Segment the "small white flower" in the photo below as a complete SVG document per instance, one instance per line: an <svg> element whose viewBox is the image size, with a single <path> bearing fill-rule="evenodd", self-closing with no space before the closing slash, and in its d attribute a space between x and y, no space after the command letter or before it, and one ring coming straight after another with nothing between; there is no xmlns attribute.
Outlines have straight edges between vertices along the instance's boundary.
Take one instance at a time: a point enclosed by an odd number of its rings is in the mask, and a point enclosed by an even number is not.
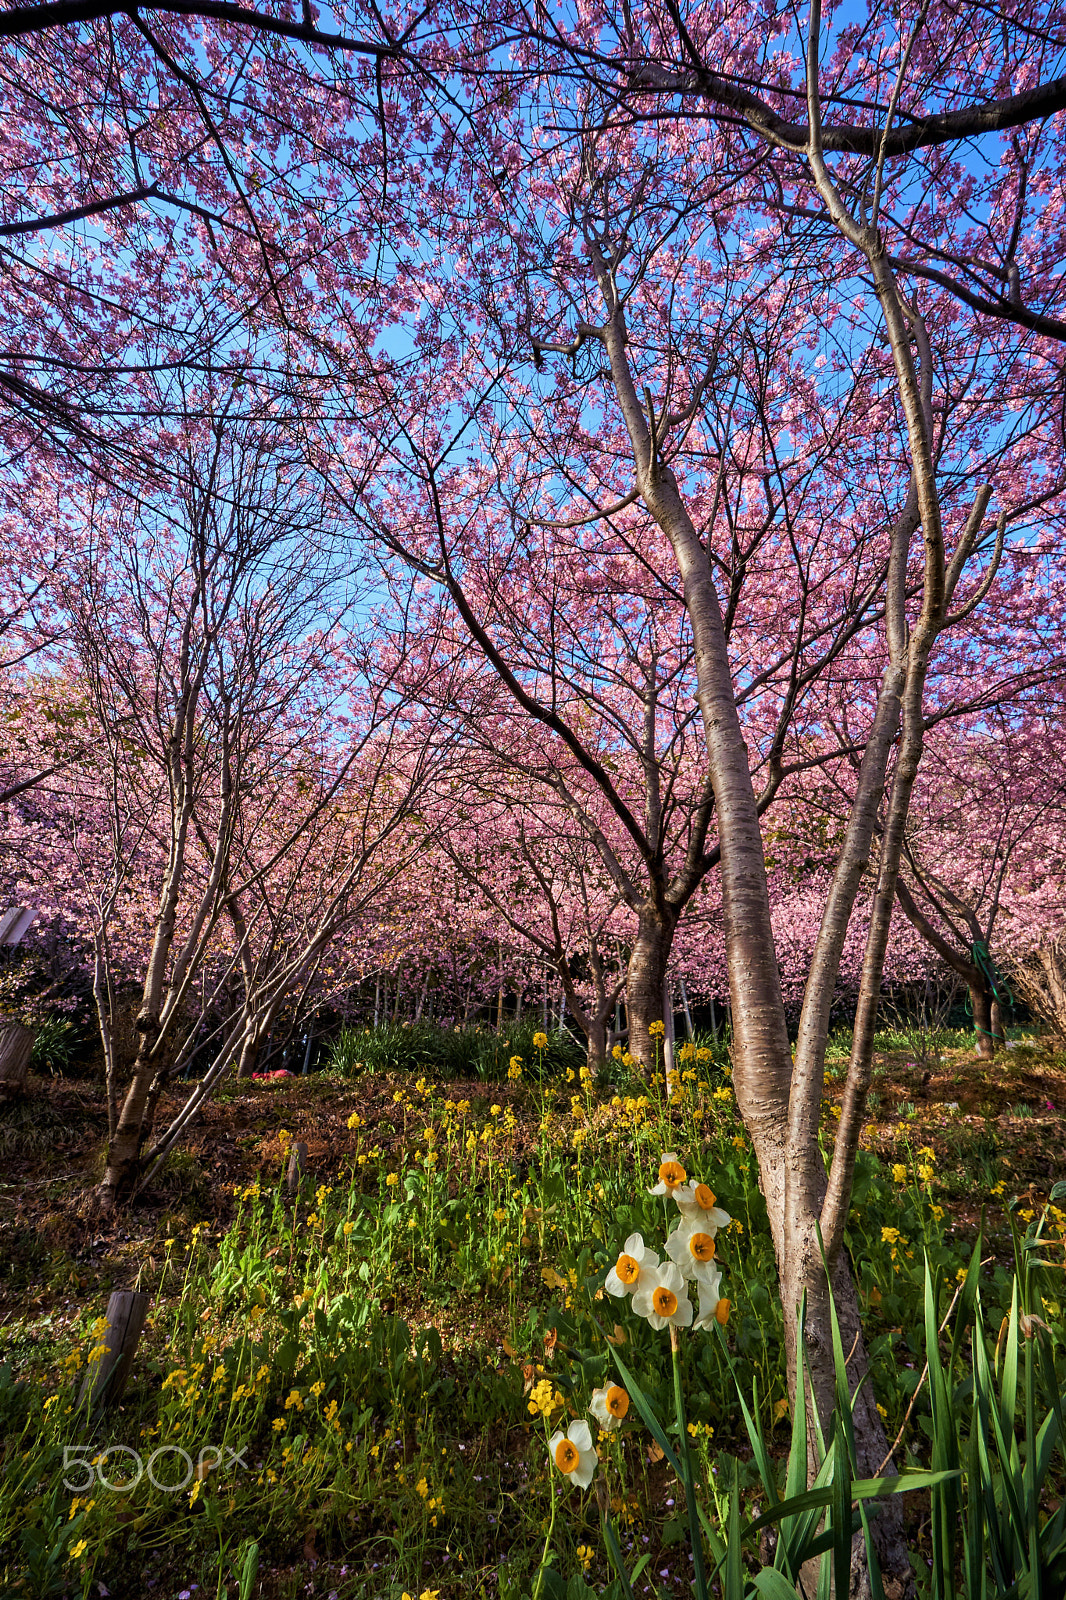
<svg viewBox="0 0 1066 1600"><path fill-rule="evenodd" d="M621 1297L634 1292L646 1279L646 1275L658 1267L659 1259L657 1253L645 1247L641 1233L634 1233L628 1237L615 1265L606 1276L605 1286L610 1294Z"/></svg>
<svg viewBox="0 0 1066 1600"><path fill-rule="evenodd" d="M693 1323L693 1330L709 1329L716 1320L718 1307L721 1302L719 1292L721 1275L718 1271L713 1282L706 1283L701 1281L699 1285L699 1314ZM727 1309L729 1303L725 1302Z"/></svg>
<svg viewBox="0 0 1066 1600"><path fill-rule="evenodd" d="M591 1413L605 1430L617 1429L629 1411L630 1400L627 1391L619 1385L612 1385L593 1391L589 1408Z"/></svg>
<svg viewBox="0 0 1066 1600"><path fill-rule="evenodd" d="M716 1197L706 1184L690 1182L676 1189L672 1196L685 1218L698 1218L702 1225L702 1230L714 1235L717 1230L727 1227L732 1219L728 1213L716 1205Z"/></svg>
<svg viewBox="0 0 1066 1600"><path fill-rule="evenodd" d="M646 1318L654 1329L658 1330L668 1325L688 1327L693 1321L693 1310L680 1269L673 1262L658 1269L653 1280L639 1288L632 1298L632 1307L635 1313Z"/></svg>
<svg viewBox="0 0 1066 1600"><path fill-rule="evenodd" d="M664 1152L658 1170L658 1183L647 1192L653 1195L673 1195L677 1189L685 1183L687 1174L675 1152Z"/></svg>
<svg viewBox="0 0 1066 1600"><path fill-rule="evenodd" d="M560 1429L549 1440L550 1461L577 1487L584 1489L591 1483L598 1461L598 1455L593 1445L589 1426L583 1419L571 1423L565 1435Z"/></svg>
<svg viewBox="0 0 1066 1600"><path fill-rule="evenodd" d="M716 1248L714 1234L704 1231L699 1219L686 1219L668 1237L666 1243L667 1254L679 1269L684 1279L710 1285L718 1271L714 1260Z"/></svg>

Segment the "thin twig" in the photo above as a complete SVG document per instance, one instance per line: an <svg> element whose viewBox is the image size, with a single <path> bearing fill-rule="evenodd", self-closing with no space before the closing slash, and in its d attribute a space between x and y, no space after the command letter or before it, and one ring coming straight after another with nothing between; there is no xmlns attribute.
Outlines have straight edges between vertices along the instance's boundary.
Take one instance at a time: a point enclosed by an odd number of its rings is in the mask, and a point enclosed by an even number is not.
<svg viewBox="0 0 1066 1600"><path fill-rule="evenodd" d="M915 1405L929 1372L929 1363L927 1359L920 1378L906 1412L898 1433L888 1453L874 1475L879 1477L893 1457L901 1442ZM954 1308L964 1285L959 1283L944 1318L938 1330L938 1338L943 1332ZM994 1259L989 1256L981 1265L987 1265Z"/></svg>

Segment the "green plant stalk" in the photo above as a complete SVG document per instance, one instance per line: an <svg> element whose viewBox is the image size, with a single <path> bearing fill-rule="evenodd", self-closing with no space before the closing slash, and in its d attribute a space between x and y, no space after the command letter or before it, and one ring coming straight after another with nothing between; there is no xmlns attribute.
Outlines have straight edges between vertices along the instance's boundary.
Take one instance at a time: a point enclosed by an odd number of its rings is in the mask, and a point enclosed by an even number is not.
<svg viewBox="0 0 1066 1600"><path fill-rule="evenodd" d="M549 1491L551 1503L550 1517L541 1558L531 1596L531 1600L540 1600L543 1587L544 1575L551 1549L551 1543L556 1514L557 1499L551 1479L551 1463L549 1458Z"/></svg>
<svg viewBox="0 0 1066 1600"><path fill-rule="evenodd" d="M708 1593L702 1540L683 1398L681 1371L679 1334L675 1324L670 1324L670 1332L675 1408L678 1428L679 1444L678 1452L681 1464L693 1560L693 1575L695 1592L699 1600L707 1600Z"/></svg>

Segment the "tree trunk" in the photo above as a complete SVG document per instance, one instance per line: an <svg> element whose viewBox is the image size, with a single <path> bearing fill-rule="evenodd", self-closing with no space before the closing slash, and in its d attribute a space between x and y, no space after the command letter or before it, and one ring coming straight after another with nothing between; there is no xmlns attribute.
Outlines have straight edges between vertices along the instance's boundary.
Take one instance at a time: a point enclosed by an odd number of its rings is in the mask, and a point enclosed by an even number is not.
<svg viewBox="0 0 1066 1600"><path fill-rule="evenodd" d="M603 1069L607 1055L607 1029L606 1020L598 1011L590 1014L587 1019L587 1064L589 1069L597 1074Z"/></svg>
<svg viewBox="0 0 1066 1600"><path fill-rule="evenodd" d="M850 1391L854 1399L853 1424L859 1476L870 1478L897 1470L889 1455L889 1445L870 1381L861 1382L868 1371L868 1356L862 1332L860 1311L850 1265L844 1252L839 1253L832 1275L832 1295L838 1320ZM829 1285L820 1261L802 1284L797 1277L790 1285L791 1293L783 1293L786 1343L790 1364L795 1361L798 1329L796 1312L787 1313L805 1291L807 1310L805 1352L809 1372L808 1399L813 1401L824 1428L835 1407L835 1371L832 1348ZM900 1600L913 1593L913 1578L903 1526L903 1497L895 1496L879 1500L871 1524L887 1600ZM849 1600L870 1600L871 1591L862 1532L856 1535ZM815 1594L821 1558L817 1558L803 1575L808 1594ZM810 1436L809 1474L813 1476L820 1464L813 1427Z"/></svg>
<svg viewBox="0 0 1066 1600"><path fill-rule="evenodd" d="M1006 1043L1004 1026L1002 1016L1002 1010L998 1000L993 999L991 1006L991 1028L993 1039L993 1047L1003 1047Z"/></svg>
<svg viewBox="0 0 1066 1600"><path fill-rule="evenodd" d="M250 1035L246 1035L238 1062L236 1076L238 1080L250 1079L257 1065L260 1048L260 1036L257 1029Z"/></svg>
<svg viewBox="0 0 1066 1600"><path fill-rule="evenodd" d="M982 982L970 981L969 988L976 1039L976 1052L981 1059L992 1059L994 1054L994 1040L992 1022L992 996L986 985Z"/></svg>
<svg viewBox="0 0 1066 1600"><path fill-rule="evenodd" d="M748 753L738 710L724 620L708 551L685 506L673 474L662 463L628 363L624 315L607 261L593 244L594 267L610 317L600 334L609 358L614 385L633 448L639 489L648 509L671 542L682 581L685 605L692 627L698 693L717 823L737 1102L755 1149L775 1249L787 1331L790 1381L795 1382L797 1297L807 1287L814 1298L807 1339L815 1391L832 1396L833 1368L825 1307L827 1293L815 1233L827 1180L817 1145L818 1096L807 1092L792 1119L793 1069L770 913L765 854ZM919 509L926 521L927 566L941 556L939 508L930 497L931 466L923 435L923 453L913 472L919 483L893 533L893 561L888 580L891 657L897 673L905 651L901 596L910 537ZM888 1450L873 1396L864 1384L855 1413L855 1439L865 1462ZM901 1536L879 1517L874 1537L886 1571L901 1573L897 1595L913 1589ZM838 1248L829 1255L842 1309L856 1305L846 1253ZM868 1373L860 1335L847 1367L857 1385ZM825 1047L812 1049L808 1087L819 1087ZM869 1583L864 1551L857 1550L852 1575L859 1588ZM827 959L825 981L830 989L837 976ZM633 1054L646 1044L630 1035Z"/></svg>
<svg viewBox="0 0 1066 1600"><path fill-rule="evenodd" d="M159 1034L158 1022L146 1029L143 1015L137 1018L140 1040L131 1079L122 1107L114 1137L109 1141L106 1169L99 1191L101 1203L106 1210L113 1210L118 1198L130 1190L138 1170L150 1093L160 1068L152 1054L152 1047Z"/></svg>
<svg viewBox="0 0 1066 1600"><path fill-rule="evenodd" d="M35 1030L17 1021L10 1020L0 1025L0 1101L11 1099L26 1092L26 1083L35 1036Z"/></svg>
<svg viewBox="0 0 1066 1600"><path fill-rule="evenodd" d="M655 1068L656 1060L662 1066L662 1049L649 1031L652 1023L663 1020L663 984L674 929L654 910L645 909L640 912L637 935L629 961L627 975L628 1050L635 1062L640 1064L649 1075Z"/></svg>

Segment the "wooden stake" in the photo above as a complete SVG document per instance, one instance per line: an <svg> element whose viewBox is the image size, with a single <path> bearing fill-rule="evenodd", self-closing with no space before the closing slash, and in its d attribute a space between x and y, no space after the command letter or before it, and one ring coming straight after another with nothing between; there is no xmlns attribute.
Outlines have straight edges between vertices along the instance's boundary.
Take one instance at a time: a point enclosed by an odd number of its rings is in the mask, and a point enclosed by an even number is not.
<svg viewBox="0 0 1066 1600"><path fill-rule="evenodd" d="M0 1023L0 1101L17 1096L25 1091L29 1065L36 1031L15 1020Z"/></svg>
<svg viewBox="0 0 1066 1600"><path fill-rule="evenodd" d="M307 1170L308 1152L306 1143L298 1141L292 1145L290 1153L287 1174L287 1187L290 1194L296 1193Z"/></svg>
<svg viewBox="0 0 1066 1600"><path fill-rule="evenodd" d="M108 1408L117 1404L125 1390L149 1306L149 1296L145 1292L133 1290L115 1290L110 1297L106 1315L107 1325L99 1342L105 1349L86 1373L79 1396L79 1406L88 1399L90 1407L98 1405Z"/></svg>

